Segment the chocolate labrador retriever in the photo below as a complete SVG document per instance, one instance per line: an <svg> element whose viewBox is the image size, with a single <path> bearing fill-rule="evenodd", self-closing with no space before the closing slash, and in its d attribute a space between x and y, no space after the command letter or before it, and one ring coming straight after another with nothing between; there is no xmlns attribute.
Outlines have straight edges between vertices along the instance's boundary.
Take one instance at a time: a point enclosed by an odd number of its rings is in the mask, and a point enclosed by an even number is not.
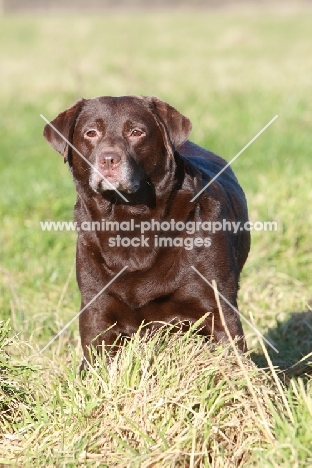
<svg viewBox="0 0 312 468"><path fill-rule="evenodd" d="M142 323L154 329L166 322L185 328L206 315L199 332L217 341L226 339L213 289L203 278L216 281L226 324L232 337L237 339L238 347L243 351L247 349L237 309L237 294L239 286L239 276L249 252L250 236L244 225L248 218L246 198L234 174L224 160L187 140L191 129L191 122L170 105L154 97L99 97L80 101L57 116L44 130L44 136L54 149L62 154L72 173L78 196L74 211L78 235L76 263L78 283L81 293L80 335L85 358L90 361L90 347L100 352L102 346L114 352L124 338L136 332Z"/></svg>

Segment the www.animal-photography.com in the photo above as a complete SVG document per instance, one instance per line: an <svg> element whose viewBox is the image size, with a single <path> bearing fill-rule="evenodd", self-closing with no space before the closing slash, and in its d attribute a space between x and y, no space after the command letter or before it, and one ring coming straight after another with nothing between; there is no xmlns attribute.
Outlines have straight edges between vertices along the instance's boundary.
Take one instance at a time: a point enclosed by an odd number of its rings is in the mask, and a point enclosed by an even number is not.
<svg viewBox="0 0 312 468"><path fill-rule="evenodd" d="M0 466L45 467L285 467L312 467L311 419L312 415L312 373L311 200L311 98L312 51L311 34L312 4L308 1L243 2L203 0L185 1L101 0L79 1L3 0L0 4L1 107L0 126L0 211L1 215L0 246Z"/></svg>

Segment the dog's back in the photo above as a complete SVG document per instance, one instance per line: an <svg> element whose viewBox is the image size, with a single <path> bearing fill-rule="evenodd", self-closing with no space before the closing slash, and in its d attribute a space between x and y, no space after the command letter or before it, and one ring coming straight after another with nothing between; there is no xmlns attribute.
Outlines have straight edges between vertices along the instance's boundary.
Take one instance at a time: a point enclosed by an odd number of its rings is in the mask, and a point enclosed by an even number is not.
<svg viewBox="0 0 312 468"><path fill-rule="evenodd" d="M227 195L227 200L236 216L234 222L240 223L239 231L237 241L238 245L237 250L239 269L241 271L246 260L250 249L250 235L249 231L245 229L248 222L248 213L246 197L232 169L224 159L217 155L187 140L178 150L181 156L201 173L204 186L215 182L221 185Z"/></svg>

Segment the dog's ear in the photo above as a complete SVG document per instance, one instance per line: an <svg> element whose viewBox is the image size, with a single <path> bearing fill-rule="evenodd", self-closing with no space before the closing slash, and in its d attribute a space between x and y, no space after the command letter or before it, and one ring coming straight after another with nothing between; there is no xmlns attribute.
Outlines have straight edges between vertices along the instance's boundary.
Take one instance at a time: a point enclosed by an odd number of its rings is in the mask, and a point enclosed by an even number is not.
<svg viewBox="0 0 312 468"><path fill-rule="evenodd" d="M158 124L162 132L165 144L170 147L170 152L174 151L182 145L187 139L192 128L192 124L188 118L184 116L173 107L155 97L145 97L144 99L147 101L152 112L155 116Z"/></svg>
<svg viewBox="0 0 312 468"><path fill-rule="evenodd" d="M74 129L76 119L86 99L81 99L71 107L58 115L57 117L44 127L43 135L46 139L56 151L63 155L65 164L68 159L69 146L67 141L71 141L72 136Z"/></svg>

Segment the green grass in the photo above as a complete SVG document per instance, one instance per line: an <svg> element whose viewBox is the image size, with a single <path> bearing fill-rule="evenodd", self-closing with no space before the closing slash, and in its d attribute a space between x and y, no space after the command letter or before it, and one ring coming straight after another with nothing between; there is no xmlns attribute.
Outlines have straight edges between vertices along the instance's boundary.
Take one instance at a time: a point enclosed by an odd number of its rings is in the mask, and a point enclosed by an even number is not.
<svg viewBox="0 0 312 468"><path fill-rule="evenodd" d="M80 16L0 17L0 53L2 65L0 80L0 214L0 319L10 321L11 332L3 324L0 384L1 431L5 436L0 442L0 463L10 463L14 466L221 466L312 466L310 423L312 414L311 381L295 381L281 394L268 376L244 359L245 375L236 359L223 360L225 349L202 349L194 337L182 338L179 349L168 342L168 358L158 351L150 368L147 364L152 346L135 340L119 357L119 369L99 367L100 380L92 374L82 383L75 378L75 361L81 359L77 323L73 324L42 356L37 353L78 311L79 299L74 270L75 234L66 232L41 232L39 220L71 220L75 194L70 174L61 157L48 146L42 137L43 123L40 112L50 119L82 96L138 94L155 95L173 105L193 122L191 140L231 160L277 113L278 119L234 162L233 167L246 193L252 221L278 221L277 232L252 232L252 249L241 279L240 309L280 350L279 355L269 352L274 364L285 368L312 351L311 273L312 247L311 103L312 45L310 39L311 11L297 9L288 14L275 11L225 11L142 13L109 13L96 17ZM258 365L267 365L254 331L244 324L248 344ZM264 434L259 409L263 409L269 429ZM230 386L226 377L232 370L231 365L237 369L237 375ZM224 378L215 385L218 364ZM256 395L249 394L248 378L255 389ZM241 412L249 413L245 422ZM166 402L157 407L160 397Z"/></svg>

